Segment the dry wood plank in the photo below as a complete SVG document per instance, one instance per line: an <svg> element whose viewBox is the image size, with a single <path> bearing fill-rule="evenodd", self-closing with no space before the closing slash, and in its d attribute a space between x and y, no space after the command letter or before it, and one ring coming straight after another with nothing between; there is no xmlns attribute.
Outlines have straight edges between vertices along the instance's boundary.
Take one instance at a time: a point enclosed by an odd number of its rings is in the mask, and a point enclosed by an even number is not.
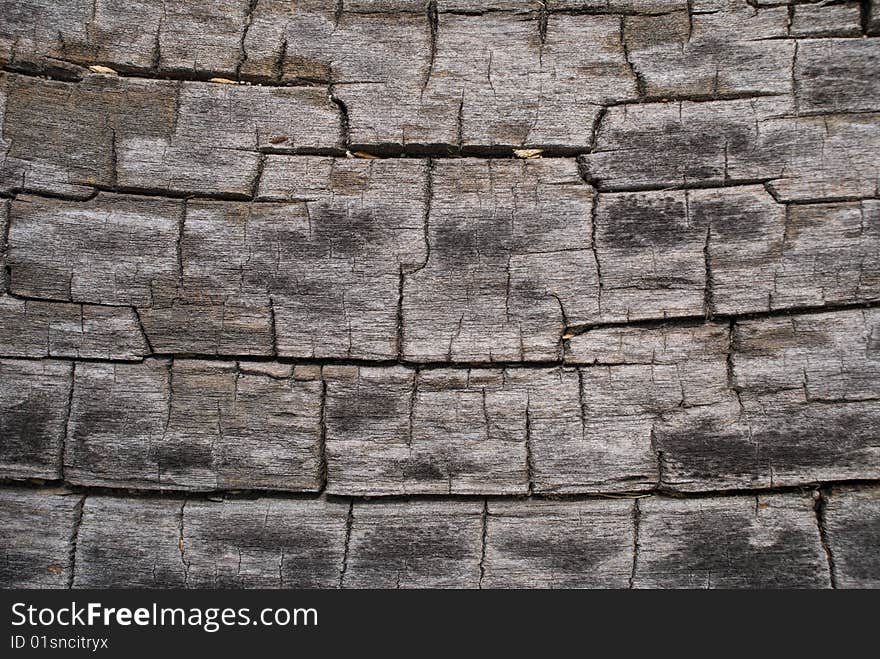
<svg viewBox="0 0 880 659"><path fill-rule="evenodd" d="M70 415L66 474L70 483L180 490L255 489L317 491L321 485L322 459L320 453L322 384L290 366L255 363L239 367L233 362L147 360L141 364L78 363Z"/></svg>
<svg viewBox="0 0 880 659"><path fill-rule="evenodd" d="M534 147L557 146L584 148L588 146L593 124L604 102L634 100L637 96L636 79L625 59L620 30L620 21L616 17L551 15L547 22L546 38L541 39L538 16L490 12L479 16L440 14L437 30L436 51L424 91L428 102L440 100L447 114L460 106L462 146L511 146ZM594 47L584 48L583 43L591 43Z"/></svg>
<svg viewBox="0 0 880 659"><path fill-rule="evenodd" d="M507 501L491 501L488 505L484 570L481 588L627 588L631 573L634 547L633 500L575 501L511 500Z"/></svg>
<svg viewBox="0 0 880 659"><path fill-rule="evenodd" d="M15 75L3 74L0 78L3 88L0 92L0 114L4 114L0 140L4 147L3 159L0 163L0 190L7 192L19 190L85 198L93 194L93 186L111 187L116 184L116 168L117 148L123 138L159 139L172 131L177 115L177 84L169 81L125 79L102 75L90 75L78 84Z"/></svg>
<svg viewBox="0 0 880 659"><path fill-rule="evenodd" d="M639 79L642 91L649 98L712 97L741 94L760 95L792 93L791 65L795 49L795 43L779 38L786 36L789 19L787 7L768 8L757 11L745 0L731 0L720 2L697 0L675 13L627 16L624 20L624 35L627 57Z"/></svg>
<svg viewBox="0 0 880 659"><path fill-rule="evenodd" d="M324 367L327 390L326 402L328 490L329 494L362 495L418 494L526 494L529 486L526 427L527 392L522 380L509 382L501 370L438 369L418 372L409 368Z"/></svg>
<svg viewBox="0 0 880 659"><path fill-rule="evenodd" d="M566 325L587 322L597 317L598 277L589 239L592 190L579 179L574 161L558 159L511 161L464 159L436 161L432 174L433 192L428 220L429 255L424 268L405 276L403 299L403 345L405 357L419 361L537 361L557 358L561 352L561 337Z"/></svg>
<svg viewBox="0 0 880 659"><path fill-rule="evenodd" d="M784 206L776 203L763 186L738 186L706 190L628 192L599 195L596 217L595 247L602 274L601 304L603 320L612 321L720 313L731 314L876 300L880 294L878 287L877 226L880 221L880 205L874 201Z"/></svg>
<svg viewBox="0 0 880 659"><path fill-rule="evenodd" d="M187 584L187 565L185 561L185 545L181 540L182 500L137 498L123 498L90 495L85 499L76 550L77 568L73 588L184 588Z"/></svg>
<svg viewBox="0 0 880 659"><path fill-rule="evenodd" d="M852 37L861 35L861 3L854 1L829 4L824 2L811 4L796 4L793 8L793 14L789 32L792 37Z"/></svg>
<svg viewBox="0 0 880 659"><path fill-rule="evenodd" d="M830 587L829 569L822 546L812 498L795 494L682 500L653 498L639 501L639 539L633 585L637 588L824 588Z"/></svg>
<svg viewBox="0 0 880 659"><path fill-rule="evenodd" d="M61 477L61 465L72 377L73 365L69 362L50 360L32 360L0 359L0 476L7 478L28 478L57 479Z"/></svg>
<svg viewBox="0 0 880 659"><path fill-rule="evenodd" d="M795 97L799 112L859 112L880 110L880 80L876 74L880 64L880 39L805 39L798 42L797 60L794 69Z"/></svg>
<svg viewBox="0 0 880 659"><path fill-rule="evenodd" d="M30 489L3 487L0 491L0 544L5 558L0 566L0 588L29 588L34 589L67 588L73 574L74 540L83 497L54 489Z"/></svg>
<svg viewBox="0 0 880 659"><path fill-rule="evenodd" d="M437 501L403 501L356 503L353 508L346 566L341 585L346 588L477 588L479 583L482 548L483 506L481 501L441 500Z"/></svg>
<svg viewBox="0 0 880 659"><path fill-rule="evenodd" d="M310 357L392 358L398 354L398 303L401 272L417 268L424 262L426 249L423 225L425 162L413 160L385 160L379 161L269 156L257 197L278 202L262 204L203 201L188 201L181 242L182 276L157 283L153 306L142 314L153 345L160 351Z"/></svg>
<svg viewBox="0 0 880 659"><path fill-rule="evenodd" d="M876 550L880 539L880 488L874 487L834 487L828 495L824 511L824 521L827 531L829 550L834 562L834 571L837 588L880 588L880 556Z"/></svg>
<svg viewBox="0 0 880 659"><path fill-rule="evenodd" d="M262 157L257 148L277 145L272 141L283 138L285 148L331 148L341 146L339 111L323 90L308 87L284 88L252 87L196 82L182 82L89 75L80 83L49 81L15 75L5 75L5 94L0 104L5 110L2 138L6 147L0 175L4 190L25 190L73 196L89 196L91 186L170 191L180 193L226 194L249 197L255 189Z"/></svg>
<svg viewBox="0 0 880 659"><path fill-rule="evenodd" d="M664 486L683 491L791 486L826 481L877 478L880 473L880 449L876 429L880 419L876 404L878 388L876 341L878 314L870 309L736 322L729 375L736 397L716 406L684 410L663 418L654 429L655 448L661 453Z"/></svg>
<svg viewBox="0 0 880 659"><path fill-rule="evenodd" d="M133 308L17 299L6 295L0 295L0 353L5 357L65 357L114 360L141 360L149 351Z"/></svg>
<svg viewBox="0 0 880 659"><path fill-rule="evenodd" d="M148 306L152 299L153 280L178 276L177 244L184 201L102 193L89 201L75 202L20 194L13 202L10 217L8 260L11 273L10 289L12 293L30 297L114 305Z"/></svg>
<svg viewBox="0 0 880 659"><path fill-rule="evenodd" d="M660 14L678 11L686 11L688 6L687 0L552 0L548 3L550 11L589 11L626 14Z"/></svg>
<svg viewBox="0 0 880 659"><path fill-rule="evenodd" d="M281 146L288 148L331 148L341 146L339 110L321 89L308 87L244 87L233 85L192 82L182 82L177 91L175 121L169 135L156 136L124 133L117 139L117 181L121 186L195 193L222 193L248 196L257 188L263 155L257 152L258 147Z"/></svg>
<svg viewBox="0 0 880 659"><path fill-rule="evenodd" d="M249 501L193 501L186 504L183 515L183 551L187 565L187 586L195 588L334 588L338 586L343 565L349 508L348 502L330 502L322 499L260 499Z"/></svg>
<svg viewBox="0 0 880 659"><path fill-rule="evenodd" d="M611 107L600 124L595 152L581 157L587 178L606 190L718 185L766 180L769 187L780 200L816 201L856 197L871 197L876 194L878 173L876 114L864 113L798 117L791 98L777 97L723 101L655 103Z"/></svg>

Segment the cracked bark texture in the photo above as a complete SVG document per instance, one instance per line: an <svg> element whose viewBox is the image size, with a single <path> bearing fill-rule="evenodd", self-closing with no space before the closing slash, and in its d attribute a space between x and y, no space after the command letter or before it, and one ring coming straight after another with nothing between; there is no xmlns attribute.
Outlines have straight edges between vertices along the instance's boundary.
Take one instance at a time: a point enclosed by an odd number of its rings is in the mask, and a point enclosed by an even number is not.
<svg viewBox="0 0 880 659"><path fill-rule="evenodd" d="M880 19L877 2L794 0L415 0L140 2L23 0L0 5L0 411L0 585L8 587L537 588L878 587L880 580L880 199Z"/></svg>

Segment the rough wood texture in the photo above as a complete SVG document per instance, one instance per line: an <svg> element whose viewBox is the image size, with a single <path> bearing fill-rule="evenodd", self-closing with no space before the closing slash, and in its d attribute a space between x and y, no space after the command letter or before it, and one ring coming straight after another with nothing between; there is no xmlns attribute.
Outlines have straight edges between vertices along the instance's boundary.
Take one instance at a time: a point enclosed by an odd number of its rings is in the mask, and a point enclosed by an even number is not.
<svg viewBox="0 0 880 659"><path fill-rule="evenodd" d="M484 569L480 587L489 588L627 588L631 574L633 553L633 501L582 501L572 502L531 500L526 502L520 501L491 502L488 507Z"/></svg>
<svg viewBox="0 0 880 659"><path fill-rule="evenodd" d="M597 316L598 278L589 240L592 190L580 180L573 160L487 160L467 159L436 161L432 173L432 196L427 228L428 256L423 268L405 277L403 292L403 356L419 361L541 361L560 356L561 338L567 325L587 322Z"/></svg>
<svg viewBox="0 0 880 659"><path fill-rule="evenodd" d="M149 360L141 364L77 364L70 414L66 474L70 482L81 484L193 490L239 489L319 490L321 483L321 383L308 379L300 379L292 367L258 363L239 368L235 362L223 363L192 360Z"/></svg>
<svg viewBox="0 0 880 659"><path fill-rule="evenodd" d="M456 587L877 586L880 579L876 555L880 438L880 20L876 0L344 0L181 0L0 0L0 521L7 521L0 585L183 587Z"/></svg>
<svg viewBox="0 0 880 659"><path fill-rule="evenodd" d="M5 588L67 588L73 578L75 545L75 531L81 511L82 497L52 490L37 491L17 488L2 488L0 492L0 545L4 559L0 565L0 585Z"/></svg>
<svg viewBox="0 0 880 659"><path fill-rule="evenodd" d="M8 560L0 572L2 586L184 588L219 587L309 588L505 588L610 587L741 588L870 587L877 584L878 567L872 550L877 540L877 487L843 487L824 494L797 493L676 499L656 495L636 500L473 500L329 501L322 497L217 500L69 494L55 489L0 489L1 540Z"/></svg>
<svg viewBox="0 0 880 659"><path fill-rule="evenodd" d="M345 571L341 581L342 588L475 588L479 586L482 545L483 506L480 501L425 501L354 504Z"/></svg>
<svg viewBox="0 0 880 659"><path fill-rule="evenodd" d="M880 537L880 492L877 487L863 488L833 488L828 496L824 511L824 524L826 528L830 553L834 563L834 572L837 588L880 588L880 558L876 550Z"/></svg>
<svg viewBox="0 0 880 659"><path fill-rule="evenodd" d="M691 588L828 588L831 584L827 558L822 546L812 498L796 495L771 495L700 500L670 500L650 499L640 500L638 543L633 580L634 587Z"/></svg>
<svg viewBox="0 0 880 659"><path fill-rule="evenodd" d="M76 587L101 588L125 586L147 588L234 588L238 587L287 588L337 587L343 563L348 505L317 500L206 501L123 499L104 497L88 497L79 534Z"/></svg>
<svg viewBox="0 0 880 659"><path fill-rule="evenodd" d="M9 359L0 359L0 477L57 479L61 476L61 459L64 447L73 368L70 363L47 360L37 361Z"/></svg>

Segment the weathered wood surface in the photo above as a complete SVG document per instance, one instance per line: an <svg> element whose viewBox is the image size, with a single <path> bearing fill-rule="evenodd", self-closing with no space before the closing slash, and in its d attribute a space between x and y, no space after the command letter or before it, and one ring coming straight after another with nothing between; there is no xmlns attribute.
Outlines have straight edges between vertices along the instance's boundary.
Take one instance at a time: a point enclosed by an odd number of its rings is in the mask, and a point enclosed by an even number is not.
<svg viewBox="0 0 880 659"><path fill-rule="evenodd" d="M49 587L876 587L880 450L880 20L877 2L795 0L415 0L139 2L26 0L0 3L0 529L2 585Z"/></svg>
<svg viewBox="0 0 880 659"><path fill-rule="evenodd" d="M636 500L473 500L329 501L323 497L210 500L78 495L50 489L6 488L0 491L0 536L7 558L0 574L4 586L73 587L252 587L397 588L430 587L488 588L509 587L684 587L688 588L801 587L829 588L833 577L839 586L876 586L877 571L873 548L880 522L876 487L848 488L821 494L800 493L675 499L656 495Z"/></svg>
<svg viewBox="0 0 880 659"><path fill-rule="evenodd" d="M354 496L420 494L503 495L634 492L658 488L690 492L780 487L880 477L880 375L877 349L880 315L875 308L722 322L595 328L569 339L564 362L557 366L458 367L313 365L277 362L153 358L130 363L4 360L7 375L3 475L57 477L82 485L198 490L251 489L318 491Z"/></svg>
<svg viewBox="0 0 880 659"><path fill-rule="evenodd" d="M836 585L843 588L880 588L880 557L875 549L880 538L880 501L877 488L833 488L827 497L823 522L827 530L829 547L833 560Z"/></svg>

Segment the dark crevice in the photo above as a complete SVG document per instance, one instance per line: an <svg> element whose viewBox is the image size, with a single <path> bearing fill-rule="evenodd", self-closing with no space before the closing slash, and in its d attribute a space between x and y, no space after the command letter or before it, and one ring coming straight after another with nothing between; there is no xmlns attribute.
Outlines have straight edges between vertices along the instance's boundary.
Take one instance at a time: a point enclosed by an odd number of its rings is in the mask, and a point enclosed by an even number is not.
<svg viewBox="0 0 880 659"><path fill-rule="evenodd" d="M60 487L71 494L106 495L151 500L157 499L199 501L277 499L346 501L353 500L366 502L375 500L390 501L402 500L417 501L455 500L468 501L487 499L491 501L527 500L546 501L560 500L581 501L628 498L693 499L722 498L778 494L792 494L809 495L819 487L826 490L839 487L856 488L875 488L880 486L880 479L843 479L811 481L790 485L770 487L691 491L677 491L670 488L624 492L617 491L580 493L541 491L536 491L527 496L490 495L477 493L469 494L446 494L439 496L430 494L350 495L341 493L327 494L316 491L294 491L266 489L234 489L194 490L152 489L82 485L60 480L0 478L0 487L12 487L46 492L48 496L56 496Z"/></svg>
<svg viewBox="0 0 880 659"><path fill-rule="evenodd" d="M345 535L342 561L337 589L342 589L344 586L344 582L347 571L351 537L354 520L353 508L355 499L351 498L348 513L346 519Z"/></svg>
<svg viewBox="0 0 880 659"><path fill-rule="evenodd" d="M327 384L326 380L323 376L323 368L321 374L321 391L319 411L319 421L320 425L317 450L319 458L318 477L320 484L320 492L323 492L326 488L328 480L327 437Z"/></svg>
<svg viewBox="0 0 880 659"><path fill-rule="evenodd" d="M239 43L239 55L235 69L235 79L239 81L241 69L247 59L246 44L246 39L253 20L253 15L259 0L248 0L248 5L246 13Z"/></svg>
<svg viewBox="0 0 880 659"><path fill-rule="evenodd" d="M820 540L828 564L830 584L832 589L838 589L837 580L836 567L833 552L829 542L826 520L827 496L827 488L819 487L814 493L814 508Z"/></svg>
<svg viewBox="0 0 880 659"><path fill-rule="evenodd" d="M69 558L70 570L68 578L67 588L72 590L75 580L78 538L83 516L85 503L87 495L83 494L74 508L73 512L74 518L74 522L69 543Z"/></svg>
<svg viewBox="0 0 880 659"><path fill-rule="evenodd" d="M485 565L487 545L488 535L488 500L484 500L484 504L481 519L482 528L481 539L481 549L479 565L479 575L478 588L482 589L485 576Z"/></svg>
<svg viewBox="0 0 880 659"><path fill-rule="evenodd" d="M526 467L528 487L527 491L529 496L534 495L534 468L531 441L531 425L530 402L527 392L527 397L525 415L525 435Z"/></svg>
<svg viewBox="0 0 880 659"><path fill-rule="evenodd" d="M67 449L70 438L70 427L75 387L77 362L74 361L71 368L70 384L65 412L64 429L58 458L59 464L59 474L62 481L66 478L65 470L67 461Z"/></svg>
<svg viewBox="0 0 880 659"><path fill-rule="evenodd" d="M329 100L337 106L339 110L340 132L340 139L344 147L347 151L352 149L351 143L350 124L349 110L345 102L335 94L335 85L331 84L328 93Z"/></svg>
<svg viewBox="0 0 880 659"><path fill-rule="evenodd" d="M633 534L633 555L631 572L628 583L628 588L633 590L638 570L638 563L640 548L640 522L641 514L638 497L633 502L632 514Z"/></svg>
<svg viewBox="0 0 880 659"><path fill-rule="evenodd" d="M641 327L646 328L667 326L671 327L688 326L712 321L724 322L786 317L818 313L828 313L861 309L880 308L880 301L867 301L841 304L817 305L808 305L799 307L783 308L737 314L715 314L711 321L702 316L697 315L625 321L600 322L575 326L568 328L568 332L574 336L596 329Z"/></svg>
<svg viewBox="0 0 880 659"><path fill-rule="evenodd" d="M428 0L426 7L426 12L429 35L429 57L421 88L422 95L425 92L432 76L437 52L437 48L438 26L439 26L437 4L436 0Z"/></svg>

